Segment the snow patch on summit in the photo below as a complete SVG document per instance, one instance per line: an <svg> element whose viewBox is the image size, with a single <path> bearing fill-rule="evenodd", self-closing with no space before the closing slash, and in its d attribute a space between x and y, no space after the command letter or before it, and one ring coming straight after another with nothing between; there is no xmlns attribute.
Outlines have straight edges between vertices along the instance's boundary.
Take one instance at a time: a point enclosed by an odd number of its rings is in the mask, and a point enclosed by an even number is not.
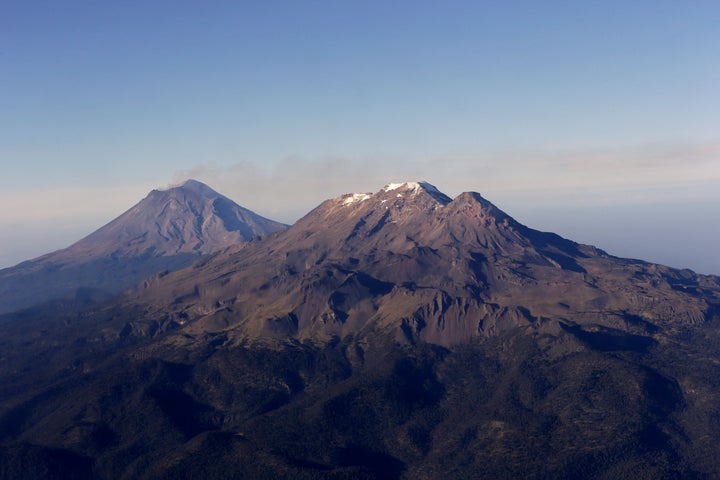
<svg viewBox="0 0 720 480"><path fill-rule="evenodd" d="M419 182L390 183L383 188L383 192L390 192L395 190L408 191L413 195L417 194L421 191L424 191L437 201L442 205L446 205L452 201L452 199L440 191L433 185L426 182L422 181ZM397 197L399 198L403 196L401 193L397 193Z"/></svg>
<svg viewBox="0 0 720 480"><path fill-rule="evenodd" d="M436 193L441 193L436 187L426 182L422 181L423 182L412 182L394 183L390 183L383 188L383 191L387 192L395 190L402 188L416 192L422 189L429 192Z"/></svg>
<svg viewBox="0 0 720 480"><path fill-rule="evenodd" d="M401 198L407 195L413 197L421 193L426 193L433 197L442 207L452 200L441 192L434 186L426 182L405 182L401 183L388 183L378 194L393 192L395 197ZM361 203L374 197L374 193L349 193L335 198L334 200L343 206L349 206ZM384 204L387 200L386 197L380 204Z"/></svg>
<svg viewBox="0 0 720 480"><path fill-rule="evenodd" d="M401 183L390 183L383 188L383 191L387 192L399 189L403 187L406 189L415 191L421 188L421 184L418 182L405 182Z"/></svg>
<svg viewBox="0 0 720 480"><path fill-rule="evenodd" d="M343 201L343 205L349 205L361 202L366 200L372 197L372 194L360 193L354 193L346 196Z"/></svg>

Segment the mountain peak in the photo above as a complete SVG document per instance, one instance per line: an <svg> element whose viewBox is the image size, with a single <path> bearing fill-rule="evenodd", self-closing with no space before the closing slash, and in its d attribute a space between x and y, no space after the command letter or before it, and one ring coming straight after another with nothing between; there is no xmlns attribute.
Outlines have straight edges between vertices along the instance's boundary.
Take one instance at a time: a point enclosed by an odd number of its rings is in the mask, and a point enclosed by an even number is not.
<svg viewBox="0 0 720 480"><path fill-rule="evenodd" d="M207 189L212 190L210 187L203 183L197 180L193 179L188 179L180 185L180 186L184 188L203 189Z"/></svg>
<svg viewBox="0 0 720 480"><path fill-rule="evenodd" d="M453 200L443 193L435 186L425 181L407 181L409 182L397 183L388 183L382 190L382 192L398 191L397 195L400 196L404 193L408 192L412 195L424 192L428 194L437 201L444 205L449 203Z"/></svg>
<svg viewBox="0 0 720 480"><path fill-rule="evenodd" d="M401 183L390 183L385 186L382 190L386 192L400 189L417 191L418 189L423 188L423 184L428 185L437 191L436 187L435 187L425 182L403 182Z"/></svg>
<svg viewBox="0 0 720 480"><path fill-rule="evenodd" d="M400 197L408 194L412 196L423 193L429 195L434 200L442 205L446 205L452 201L452 199L443 193L434 185L424 181L422 182L389 183L380 191L385 193L392 192L397 192L395 196Z"/></svg>
<svg viewBox="0 0 720 480"><path fill-rule="evenodd" d="M114 220L65 249L45 255L0 275L0 312L9 311L50 299L72 295L77 288L90 288L115 293L158 271L173 270L187 266L200 256L209 254L285 228L283 224L262 217L230 200L199 181L190 180L170 188L153 190L142 200Z"/></svg>
<svg viewBox="0 0 720 480"><path fill-rule="evenodd" d="M220 197L223 196L204 183L194 179L188 179L181 183L172 185L166 188L159 189L160 192L165 192L167 193L180 191L191 192L201 195L201 197L210 198Z"/></svg>
<svg viewBox="0 0 720 480"><path fill-rule="evenodd" d="M370 193L353 193L344 195L338 198L345 206L363 202L375 197L379 199L384 204L387 200L387 194L393 191L395 198L402 198L406 196L414 197L418 194L424 194L429 195L433 200L445 206L453 200L443 193L433 185L424 181L414 182L416 181L409 181L400 183L387 183L381 190L374 194Z"/></svg>

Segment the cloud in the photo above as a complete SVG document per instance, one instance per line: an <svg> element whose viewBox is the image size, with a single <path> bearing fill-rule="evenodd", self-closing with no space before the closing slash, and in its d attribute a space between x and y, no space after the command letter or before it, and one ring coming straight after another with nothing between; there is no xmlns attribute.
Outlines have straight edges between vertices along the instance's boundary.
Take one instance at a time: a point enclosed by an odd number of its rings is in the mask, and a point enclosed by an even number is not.
<svg viewBox="0 0 720 480"><path fill-rule="evenodd" d="M720 144L676 145L648 145L625 148L503 151L469 155L429 155L420 158L331 156L312 158L294 155L274 164L262 164L246 161L230 163L208 162L174 173L168 186L193 178L204 182L238 203L267 217L290 224L326 199L352 192L375 192L388 182L428 180L449 195L454 196L464 191L478 191L501 208L539 228L552 228L553 224L543 221L554 215L560 218L578 218L578 209L583 209L583 215L597 215L604 206L655 206L694 202L720 204ZM118 216L160 185L141 183L114 187L96 186L0 191L0 237L1 265L29 258L32 244L32 256L66 246ZM712 218L714 210L705 211L702 221L720 224L720 218Z"/></svg>
<svg viewBox="0 0 720 480"><path fill-rule="evenodd" d="M172 181L178 183L192 177L204 181L242 205L264 215L288 222L292 222L325 199L352 192L375 192L388 182L416 180L427 180L452 196L468 190L478 191L495 203L506 202L513 205L531 201L534 205L556 205L570 202L581 205L657 203L671 201L694 201L720 198L720 144L700 145L651 145L611 149L508 151L470 155L441 155L418 158L342 157L309 158L293 156L273 165L262 166L251 162L228 164L209 163L175 173Z"/></svg>
<svg viewBox="0 0 720 480"><path fill-rule="evenodd" d="M361 192L376 191L386 183L400 178L417 179L411 172L416 169L399 162L385 162L370 158L348 158L332 157L317 159L310 159L293 155L274 165L265 167L246 162L224 165L211 162L191 169L177 171L173 177L173 183L179 183L190 178L206 182L218 191L257 213L287 222L292 222L326 199L350 192Z"/></svg>

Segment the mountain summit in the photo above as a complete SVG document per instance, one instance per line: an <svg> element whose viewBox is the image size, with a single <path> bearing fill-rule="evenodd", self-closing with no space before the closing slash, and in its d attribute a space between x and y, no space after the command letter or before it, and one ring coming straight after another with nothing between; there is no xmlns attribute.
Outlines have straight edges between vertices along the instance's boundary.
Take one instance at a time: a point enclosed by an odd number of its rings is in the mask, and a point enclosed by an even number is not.
<svg viewBox="0 0 720 480"><path fill-rule="evenodd" d="M183 254L208 254L234 244L251 240L253 237L265 235L282 229L284 225L262 217L230 200L199 181L189 180L182 185L164 190L153 190L139 203L111 222L65 250L54 254L72 261L78 257L94 256L99 257L111 255L131 257L141 255L165 256Z"/></svg>
<svg viewBox="0 0 720 480"><path fill-rule="evenodd" d="M0 313L14 310L53 299L77 295L78 289L86 294L114 294L154 273L165 270L175 270L189 265L200 256L283 229L284 225L262 217L242 207L199 181L189 180L181 185L164 190L153 190L143 200L109 223L69 247L0 271Z"/></svg>

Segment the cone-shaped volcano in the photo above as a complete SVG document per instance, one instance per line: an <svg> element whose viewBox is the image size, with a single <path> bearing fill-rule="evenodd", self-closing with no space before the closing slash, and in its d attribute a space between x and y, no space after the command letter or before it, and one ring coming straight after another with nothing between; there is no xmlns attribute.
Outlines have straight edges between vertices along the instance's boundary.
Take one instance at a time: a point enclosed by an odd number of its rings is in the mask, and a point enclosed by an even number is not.
<svg viewBox="0 0 720 480"><path fill-rule="evenodd" d="M262 217L242 207L198 181L189 180L182 185L165 190L153 190L143 200L109 223L69 247L0 271L0 313L10 311L51 300L81 294L101 295L114 294L156 272L181 268L189 265L200 256L282 229L284 225Z"/></svg>

